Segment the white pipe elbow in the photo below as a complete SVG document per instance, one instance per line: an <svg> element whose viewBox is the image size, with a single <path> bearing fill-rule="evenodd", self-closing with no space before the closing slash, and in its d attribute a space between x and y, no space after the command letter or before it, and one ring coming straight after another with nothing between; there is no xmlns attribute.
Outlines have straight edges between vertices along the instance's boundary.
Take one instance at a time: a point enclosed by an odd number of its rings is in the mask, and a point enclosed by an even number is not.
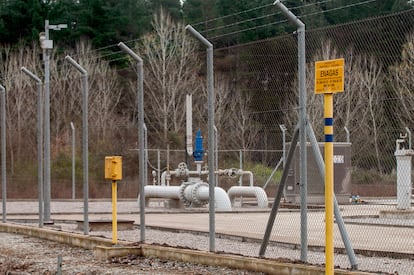
<svg viewBox="0 0 414 275"><path fill-rule="evenodd" d="M232 186L227 192L230 199L232 205L233 205L236 197L255 197L257 201L257 204L259 208L267 208L268 206L268 199L265 191L260 187L237 186Z"/></svg>

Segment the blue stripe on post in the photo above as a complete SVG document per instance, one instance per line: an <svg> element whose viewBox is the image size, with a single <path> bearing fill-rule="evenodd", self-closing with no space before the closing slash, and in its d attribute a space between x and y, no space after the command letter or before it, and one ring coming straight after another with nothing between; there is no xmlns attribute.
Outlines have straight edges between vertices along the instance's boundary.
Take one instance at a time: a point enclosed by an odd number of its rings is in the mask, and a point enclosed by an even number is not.
<svg viewBox="0 0 414 275"><path fill-rule="evenodd" d="M325 126L333 126L333 118L325 118Z"/></svg>
<svg viewBox="0 0 414 275"><path fill-rule="evenodd" d="M333 142L333 135L331 134L329 135L325 135L325 142Z"/></svg>

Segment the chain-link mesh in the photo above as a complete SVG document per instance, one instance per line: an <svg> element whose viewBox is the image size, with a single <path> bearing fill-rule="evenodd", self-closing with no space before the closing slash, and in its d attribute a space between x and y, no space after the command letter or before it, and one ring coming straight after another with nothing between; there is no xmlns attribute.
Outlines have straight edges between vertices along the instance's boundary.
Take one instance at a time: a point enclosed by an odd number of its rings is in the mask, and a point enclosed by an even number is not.
<svg viewBox="0 0 414 275"><path fill-rule="evenodd" d="M342 176L334 182L348 234L355 249L360 252L367 251L379 257L407 257L412 259L414 245L412 240L413 218L404 219L397 215L392 219L381 218L396 209L397 183L396 141L402 135L407 135L400 147L411 148L411 131L414 127L413 113L414 69L414 9L400 13L342 25L306 31L306 78L308 118L319 142L323 139L323 113L322 96L314 94L314 61L341 58L345 58L345 91L334 95L334 118L336 173ZM277 191L284 163L283 158L289 148L293 132L298 120L297 63L297 37L294 33L274 38L215 50L216 125L218 130L218 167L222 169L235 168L253 172L253 185L263 188L271 202ZM101 88L99 79L93 79L90 90L103 93L91 96L91 116L100 118L90 123L90 197L110 197L110 188L103 178L104 156L122 154L124 166L124 183L120 184L118 194L120 198L138 198L138 171L137 130L132 113L123 123L108 119L101 114L112 116L116 113L108 102L119 101L135 102L134 94L120 100L117 82ZM70 84L66 71L51 82L54 90L67 90L70 94L71 102L60 105L65 100L56 93L52 101L55 110L52 114L52 198L69 198L71 187L71 133L69 122L74 120L76 128L76 198L82 198L82 188L80 84L78 78L69 77L74 84ZM9 120L9 189L12 196L19 197L23 188L30 198L36 198L35 173L36 167L35 112L22 112L19 108L31 97L35 97L27 83L20 82L8 85L21 95L8 105L10 117L18 117L34 127L23 131ZM299 170L298 154L295 154L286 185L281 209L277 215L266 257L293 257L299 260L300 220L297 197L300 189L298 184ZM257 256L269 216L268 210L258 211L255 198L237 197L234 202L237 209L248 210L239 214L217 213L217 233L236 235L258 245L242 250L235 249L234 243L240 239L216 238L219 250ZM324 236L323 182L310 147L308 157L309 227L309 250L323 250ZM159 184L163 172L176 169L179 163L186 162L191 170L196 168L184 150L168 150L165 144L159 145L149 129L150 138L156 146L150 144L148 152L148 184ZM227 177L218 177L218 185L227 191L230 187L240 185L249 186L249 178ZM340 234L335 231L335 247L339 253L336 258L345 258L339 266L348 267ZM323 256L309 254L309 262L320 264L324 263ZM180 185L182 180L172 178L170 185ZM383 241L371 240L372 236L380 236ZM281 248L292 248L289 256ZM129 109L123 111L122 115L135 112ZM14 144L26 145L18 148ZM70 106L70 111L62 110Z"/></svg>
<svg viewBox="0 0 414 275"><path fill-rule="evenodd" d="M306 77L308 121L313 127L318 142L323 140L323 96L314 94L314 61L345 58L345 91L334 95L335 171L335 189L338 201L344 206L343 214L351 240L358 240L354 245L357 249L378 250L380 256L387 256L389 251L396 253L403 250L413 254L413 240L400 241L400 237L412 229L412 218L404 219L404 215L395 214L394 220L383 220L384 213L396 211L397 181L397 172L396 151L396 140L403 136L402 144L398 148L411 148L412 111L413 71L413 57L414 33L413 22L414 10L343 25L323 28L306 32ZM248 161L268 167L275 167L282 154L273 152L282 148L282 132L279 125L286 125L288 142L298 121L297 36L293 34L270 39L216 50L216 73L228 75L230 90L234 97L245 97L249 102L249 117L255 137L248 148L267 151L265 153L253 153ZM271 240L284 243L300 243L299 212L287 213L282 209L276 218ZM308 152L308 202L318 208L323 201L323 181L310 148ZM285 198L298 203L299 189L299 162L295 159L291 168L292 177L288 177L287 186L290 190L285 190ZM380 225L377 229L386 241L373 248L360 243L362 239L369 240L373 224ZM258 220L253 224L239 216L247 231L263 232L263 221ZM323 230L324 218L321 214L311 213L309 228L316 227ZM310 247L318 245L316 240L325 237L313 228L308 233ZM411 202L412 183L409 175L405 174L405 180L409 182L404 192L409 192L408 198ZM335 232L335 248L344 248L339 232ZM384 226L403 226L399 233ZM266 188L267 194L278 187L270 185ZM227 138L225 133L219 131L221 140ZM273 257L282 256L269 251ZM391 247L390 242L399 244ZM315 260L321 264L325 260ZM259 180L256 185L262 186ZM318 213L323 213L323 207ZM309 261L315 261L311 256Z"/></svg>

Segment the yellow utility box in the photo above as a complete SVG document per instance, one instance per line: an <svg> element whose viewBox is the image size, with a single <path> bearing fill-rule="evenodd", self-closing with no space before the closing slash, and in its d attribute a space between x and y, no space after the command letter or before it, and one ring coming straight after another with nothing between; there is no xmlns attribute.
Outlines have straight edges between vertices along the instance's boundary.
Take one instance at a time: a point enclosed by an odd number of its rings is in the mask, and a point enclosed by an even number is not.
<svg viewBox="0 0 414 275"><path fill-rule="evenodd" d="M122 180L122 157L120 156L108 156L106 157L105 158L105 179L112 180Z"/></svg>

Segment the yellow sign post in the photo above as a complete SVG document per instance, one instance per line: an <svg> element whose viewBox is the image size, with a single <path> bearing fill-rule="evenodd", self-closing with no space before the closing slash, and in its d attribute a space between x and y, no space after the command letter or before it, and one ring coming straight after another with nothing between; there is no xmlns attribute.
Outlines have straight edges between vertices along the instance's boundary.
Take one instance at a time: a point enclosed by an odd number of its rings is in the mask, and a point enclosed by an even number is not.
<svg viewBox="0 0 414 275"><path fill-rule="evenodd" d="M324 93L324 113L325 125L324 129L325 137L325 206L325 245L326 265L325 274L334 274L334 244L333 240L334 216L334 201L333 197L334 193L334 177L333 154L333 93L338 92L343 92L344 88L344 59L334 59L336 60L319 61L315 62L315 94Z"/></svg>
<svg viewBox="0 0 414 275"><path fill-rule="evenodd" d="M112 180L112 243L117 245L117 206L116 208L117 200L117 181L122 179L122 156L110 156L105 158L105 179Z"/></svg>

